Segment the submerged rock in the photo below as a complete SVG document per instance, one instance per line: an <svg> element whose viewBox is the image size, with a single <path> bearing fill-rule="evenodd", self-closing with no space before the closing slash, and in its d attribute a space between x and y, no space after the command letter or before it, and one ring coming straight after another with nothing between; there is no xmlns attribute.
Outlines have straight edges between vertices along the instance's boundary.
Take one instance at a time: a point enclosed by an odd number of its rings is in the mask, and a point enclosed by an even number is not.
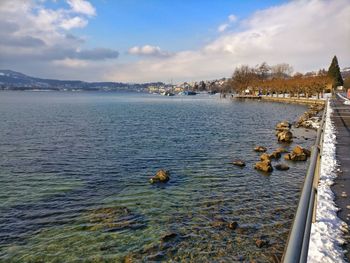
<svg viewBox="0 0 350 263"><path fill-rule="evenodd" d="M143 222L142 217L134 214L126 207L103 207L105 208L100 208L92 210L87 214L88 224L88 229L94 231L116 231L124 229L136 229L144 227L145 223Z"/></svg>
<svg viewBox="0 0 350 263"><path fill-rule="evenodd" d="M267 150L267 148L262 146L256 146L254 149L254 151L259 152L266 152Z"/></svg>
<svg viewBox="0 0 350 263"><path fill-rule="evenodd" d="M265 172L272 172L273 170L273 168L271 164L271 161L267 160L265 160L263 161L257 162L254 167L254 169Z"/></svg>
<svg viewBox="0 0 350 263"><path fill-rule="evenodd" d="M285 160L298 161L305 161L307 160L307 156L304 153L297 155L293 153L290 153L284 156Z"/></svg>
<svg viewBox="0 0 350 263"><path fill-rule="evenodd" d="M133 263L134 262L133 257L133 255L129 254L130 255L126 255L123 260L123 263Z"/></svg>
<svg viewBox="0 0 350 263"><path fill-rule="evenodd" d="M289 166L285 164L279 164L275 165L275 167L277 170L284 171L289 170Z"/></svg>
<svg viewBox="0 0 350 263"><path fill-rule="evenodd" d="M270 159L277 159L281 158L281 153L279 151L276 151L272 152L269 156Z"/></svg>
<svg viewBox="0 0 350 263"><path fill-rule="evenodd" d="M244 161L240 160L235 160L235 162L234 160L232 164L240 167L245 167L246 165Z"/></svg>
<svg viewBox="0 0 350 263"><path fill-rule="evenodd" d="M228 223L228 228L234 230L238 227L238 223L235 221L231 222Z"/></svg>
<svg viewBox="0 0 350 263"><path fill-rule="evenodd" d="M259 239L256 239L255 243L258 248L267 247L269 243L269 240L261 238L257 238Z"/></svg>
<svg viewBox="0 0 350 263"><path fill-rule="evenodd" d="M162 236L161 240L162 242L166 242L177 237L177 233L171 232L172 233L168 233Z"/></svg>
<svg viewBox="0 0 350 263"><path fill-rule="evenodd" d="M287 149L280 147L276 149L275 152L284 153L289 153L289 151Z"/></svg>
<svg viewBox="0 0 350 263"><path fill-rule="evenodd" d="M150 179L150 183L165 183L169 181L170 179L170 172L166 170L162 169L158 171L157 171L156 175Z"/></svg>

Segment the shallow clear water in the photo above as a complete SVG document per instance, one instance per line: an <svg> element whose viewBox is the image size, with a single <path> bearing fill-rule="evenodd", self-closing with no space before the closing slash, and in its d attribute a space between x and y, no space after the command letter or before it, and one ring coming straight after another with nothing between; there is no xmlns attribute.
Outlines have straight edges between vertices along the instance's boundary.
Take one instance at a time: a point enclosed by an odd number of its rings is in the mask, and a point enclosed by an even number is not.
<svg viewBox="0 0 350 263"><path fill-rule="evenodd" d="M252 167L260 155L251 150L256 145L265 145L271 151L280 146L276 141L273 128L278 121L285 120L293 121L305 110L303 106L252 101L240 102L220 99L215 96L167 97L137 94L95 93L17 92L0 92L0 262L120 262L128 255L138 262L159 261L184 262L227 262L256 259L267 262L282 254L308 162L289 164L291 168L288 172L274 171L270 176L256 171ZM148 180L160 167L170 170L171 179L166 185L150 185ZM310 131L303 134L309 141L298 135L291 147L297 143L308 148L312 143L315 133ZM262 236L269 241L269 247L257 248L254 240ZM245 160L247 165L244 169L232 166L230 162L236 158ZM239 228L233 231L227 227L227 222L238 222ZM177 235L165 237L169 232Z"/></svg>

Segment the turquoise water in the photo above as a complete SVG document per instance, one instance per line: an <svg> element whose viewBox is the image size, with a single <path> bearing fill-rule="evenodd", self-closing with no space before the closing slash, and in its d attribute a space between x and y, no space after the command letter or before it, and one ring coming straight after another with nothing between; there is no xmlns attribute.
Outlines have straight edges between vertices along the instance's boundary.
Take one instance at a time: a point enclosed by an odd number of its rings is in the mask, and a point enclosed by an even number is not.
<svg viewBox="0 0 350 263"><path fill-rule="evenodd" d="M37 92L0 92L0 144L1 148L0 175L0 261L9 262L122 262L126 256L133 258L133 262L224 262L256 260L267 262L281 256L295 210L307 163L289 163L291 169L286 172L274 171L270 176L256 171L252 167L260 155L252 151L254 146L260 144L272 150L282 146L276 142L273 128L276 123L284 119L294 121L306 108L302 106L252 101L243 102L222 100L215 96L203 95L187 97L165 97L145 94ZM148 179L160 168L169 169L172 179L166 185L150 185ZM310 131L304 134L309 140L298 135L294 142L307 147L312 144L314 133ZM244 168L234 167L229 163L236 158L245 160L248 165ZM262 237L270 241L267 247L257 248L254 240ZM238 230L228 229L227 222L238 222Z"/></svg>

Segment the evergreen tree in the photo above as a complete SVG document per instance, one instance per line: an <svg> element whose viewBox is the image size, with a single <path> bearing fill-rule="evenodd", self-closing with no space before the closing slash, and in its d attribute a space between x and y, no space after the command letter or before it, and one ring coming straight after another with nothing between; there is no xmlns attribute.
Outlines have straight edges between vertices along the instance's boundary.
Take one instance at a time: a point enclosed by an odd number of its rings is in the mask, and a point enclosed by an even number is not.
<svg viewBox="0 0 350 263"><path fill-rule="evenodd" d="M343 86L343 80L340 71L340 69L337 58L335 55L332 60L331 64L328 70L328 75L333 81L333 86L334 88L338 86Z"/></svg>

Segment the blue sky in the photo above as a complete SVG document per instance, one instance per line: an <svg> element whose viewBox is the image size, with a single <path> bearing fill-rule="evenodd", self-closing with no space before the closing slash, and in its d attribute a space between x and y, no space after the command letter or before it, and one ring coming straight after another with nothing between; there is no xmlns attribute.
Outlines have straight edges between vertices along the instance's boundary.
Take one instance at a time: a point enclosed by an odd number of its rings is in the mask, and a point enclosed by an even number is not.
<svg viewBox="0 0 350 263"><path fill-rule="evenodd" d="M242 19L247 17L253 12L282 2L284 1L232 1L226 0L214 1L210 0L198 1L200 0L180 1L153 0L145 1L136 0L92 1L96 8L97 14L96 18L90 21L90 26L82 30L82 34L93 35L92 43L96 45L106 45L112 48L117 46L118 48L125 49L133 45L151 44L163 47L172 51L197 48L209 41L218 34L217 27L226 20L230 14L234 14Z"/></svg>
<svg viewBox="0 0 350 263"><path fill-rule="evenodd" d="M295 70L303 72L327 67L332 57L337 54L341 66L350 66L350 55L348 49L350 45L350 24L341 21L347 21L350 16L350 0L298 0L292 1L270 0L233 1L227 0L181 0L177 1L155 0L0 0L0 68L16 70L31 75L48 78L69 79L80 79L90 81L118 81L133 82L156 81L189 81L227 77L232 73L235 67L244 64L253 66L265 61L270 64L285 63L291 64Z"/></svg>
<svg viewBox="0 0 350 263"><path fill-rule="evenodd" d="M76 35L88 37L89 41L85 43L87 47L101 46L123 50L128 50L130 46L150 44L162 47L166 49L174 52L186 49L195 49L209 42L218 35L217 27L226 21L228 16L233 14L240 19L244 19L255 12L273 6L278 5L287 1L276 0L260 1L262 0L248 1L239 1L221 0L217 1L209 0L182 0L178 1L162 0L94 0L90 1L96 9L96 16L89 21L89 26L81 29L77 29L73 31ZM51 2L46 3L48 7L54 8L63 8L67 7L67 3L63 1Z"/></svg>

